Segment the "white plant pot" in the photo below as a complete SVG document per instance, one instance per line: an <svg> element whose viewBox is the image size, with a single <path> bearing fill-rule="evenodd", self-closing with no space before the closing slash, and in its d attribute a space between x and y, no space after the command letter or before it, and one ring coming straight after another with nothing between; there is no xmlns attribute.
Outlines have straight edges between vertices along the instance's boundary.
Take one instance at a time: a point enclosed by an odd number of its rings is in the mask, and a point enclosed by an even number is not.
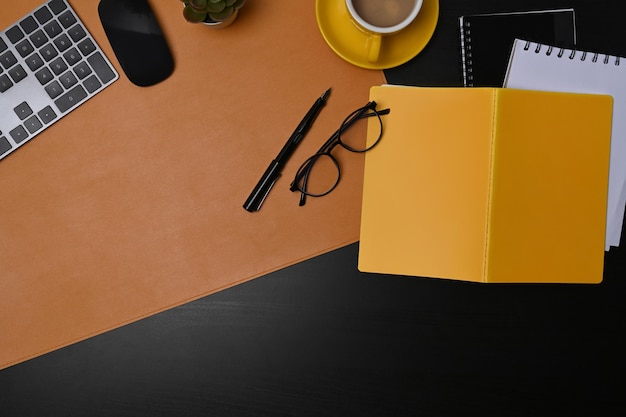
<svg viewBox="0 0 626 417"><path fill-rule="evenodd" d="M221 21L215 21L211 19L207 16L207 18L201 23L208 27L212 29L221 29L225 28L229 26L235 21L239 11L238 9L234 11L234 12L227 20Z"/></svg>

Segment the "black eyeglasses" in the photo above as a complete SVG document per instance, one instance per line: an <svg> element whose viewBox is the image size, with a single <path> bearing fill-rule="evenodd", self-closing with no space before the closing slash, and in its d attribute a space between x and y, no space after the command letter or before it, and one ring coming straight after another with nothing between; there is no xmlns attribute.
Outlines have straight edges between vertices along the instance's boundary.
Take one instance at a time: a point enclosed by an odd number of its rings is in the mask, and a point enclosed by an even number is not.
<svg viewBox="0 0 626 417"><path fill-rule="evenodd" d="M378 144L383 134L383 125L381 116L389 113L391 109L376 110L377 102L371 101L364 106L354 111L345 119L339 127L314 155L305 160L298 170L290 187L291 192L299 191L301 193L299 205L305 205L307 196L320 197L328 194L336 188L341 178L340 164L332 153L333 149L338 145L351 152L362 153L369 151ZM376 117L378 123L369 124L369 134L373 133L374 141L370 141L369 145L363 144L363 136L355 129L348 131L350 127L360 121L366 122L370 117Z"/></svg>

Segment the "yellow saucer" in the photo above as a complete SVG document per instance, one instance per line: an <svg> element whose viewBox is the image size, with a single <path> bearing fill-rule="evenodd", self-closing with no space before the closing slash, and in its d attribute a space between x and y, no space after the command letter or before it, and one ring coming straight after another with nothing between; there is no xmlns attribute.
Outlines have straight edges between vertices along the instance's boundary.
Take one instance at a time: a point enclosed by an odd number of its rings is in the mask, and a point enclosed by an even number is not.
<svg viewBox="0 0 626 417"><path fill-rule="evenodd" d="M323 37L334 52L347 61L359 67L370 69L387 69L403 64L411 59L421 52L433 35L437 23L439 12L439 0L424 0L422 7L415 21L407 28L399 33L383 37L380 55L378 61L374 63L367 61L367 50L368 36L355 25L351 20L344 0L316 0L316 16L318 25Z"/></svg>

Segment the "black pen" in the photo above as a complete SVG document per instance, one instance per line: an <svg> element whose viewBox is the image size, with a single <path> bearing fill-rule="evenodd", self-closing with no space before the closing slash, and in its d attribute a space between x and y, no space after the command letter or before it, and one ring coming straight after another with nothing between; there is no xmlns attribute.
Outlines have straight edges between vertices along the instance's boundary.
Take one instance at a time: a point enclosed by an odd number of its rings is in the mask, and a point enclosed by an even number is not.
<svg viewBox="0 0 626 417"><path fill-rule="evenodd" d="M263 175L243 205L244 209L250 212L258 211L275 183L280 176L283 167L305 135L309 130L320 111L325 104L330 93L331 89L329 87L315 102L294 131L278 154L275 159L273 159Z"/></svg>

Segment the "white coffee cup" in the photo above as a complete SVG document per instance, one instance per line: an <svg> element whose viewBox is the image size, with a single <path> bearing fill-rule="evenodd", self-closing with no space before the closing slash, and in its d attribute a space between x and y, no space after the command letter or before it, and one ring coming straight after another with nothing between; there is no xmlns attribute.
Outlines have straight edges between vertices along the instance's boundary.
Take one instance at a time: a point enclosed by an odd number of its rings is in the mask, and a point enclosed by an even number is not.
<svg viewBox="0 0 626 417"><path fill-rule="evenodd" d="M395 34L405 29L416 19L423 4L423 0L345 0L348 11L352 20L356 25L360 29L368 35L368 61L374 63L378 61L382 42L382 37Z"/></svg>

